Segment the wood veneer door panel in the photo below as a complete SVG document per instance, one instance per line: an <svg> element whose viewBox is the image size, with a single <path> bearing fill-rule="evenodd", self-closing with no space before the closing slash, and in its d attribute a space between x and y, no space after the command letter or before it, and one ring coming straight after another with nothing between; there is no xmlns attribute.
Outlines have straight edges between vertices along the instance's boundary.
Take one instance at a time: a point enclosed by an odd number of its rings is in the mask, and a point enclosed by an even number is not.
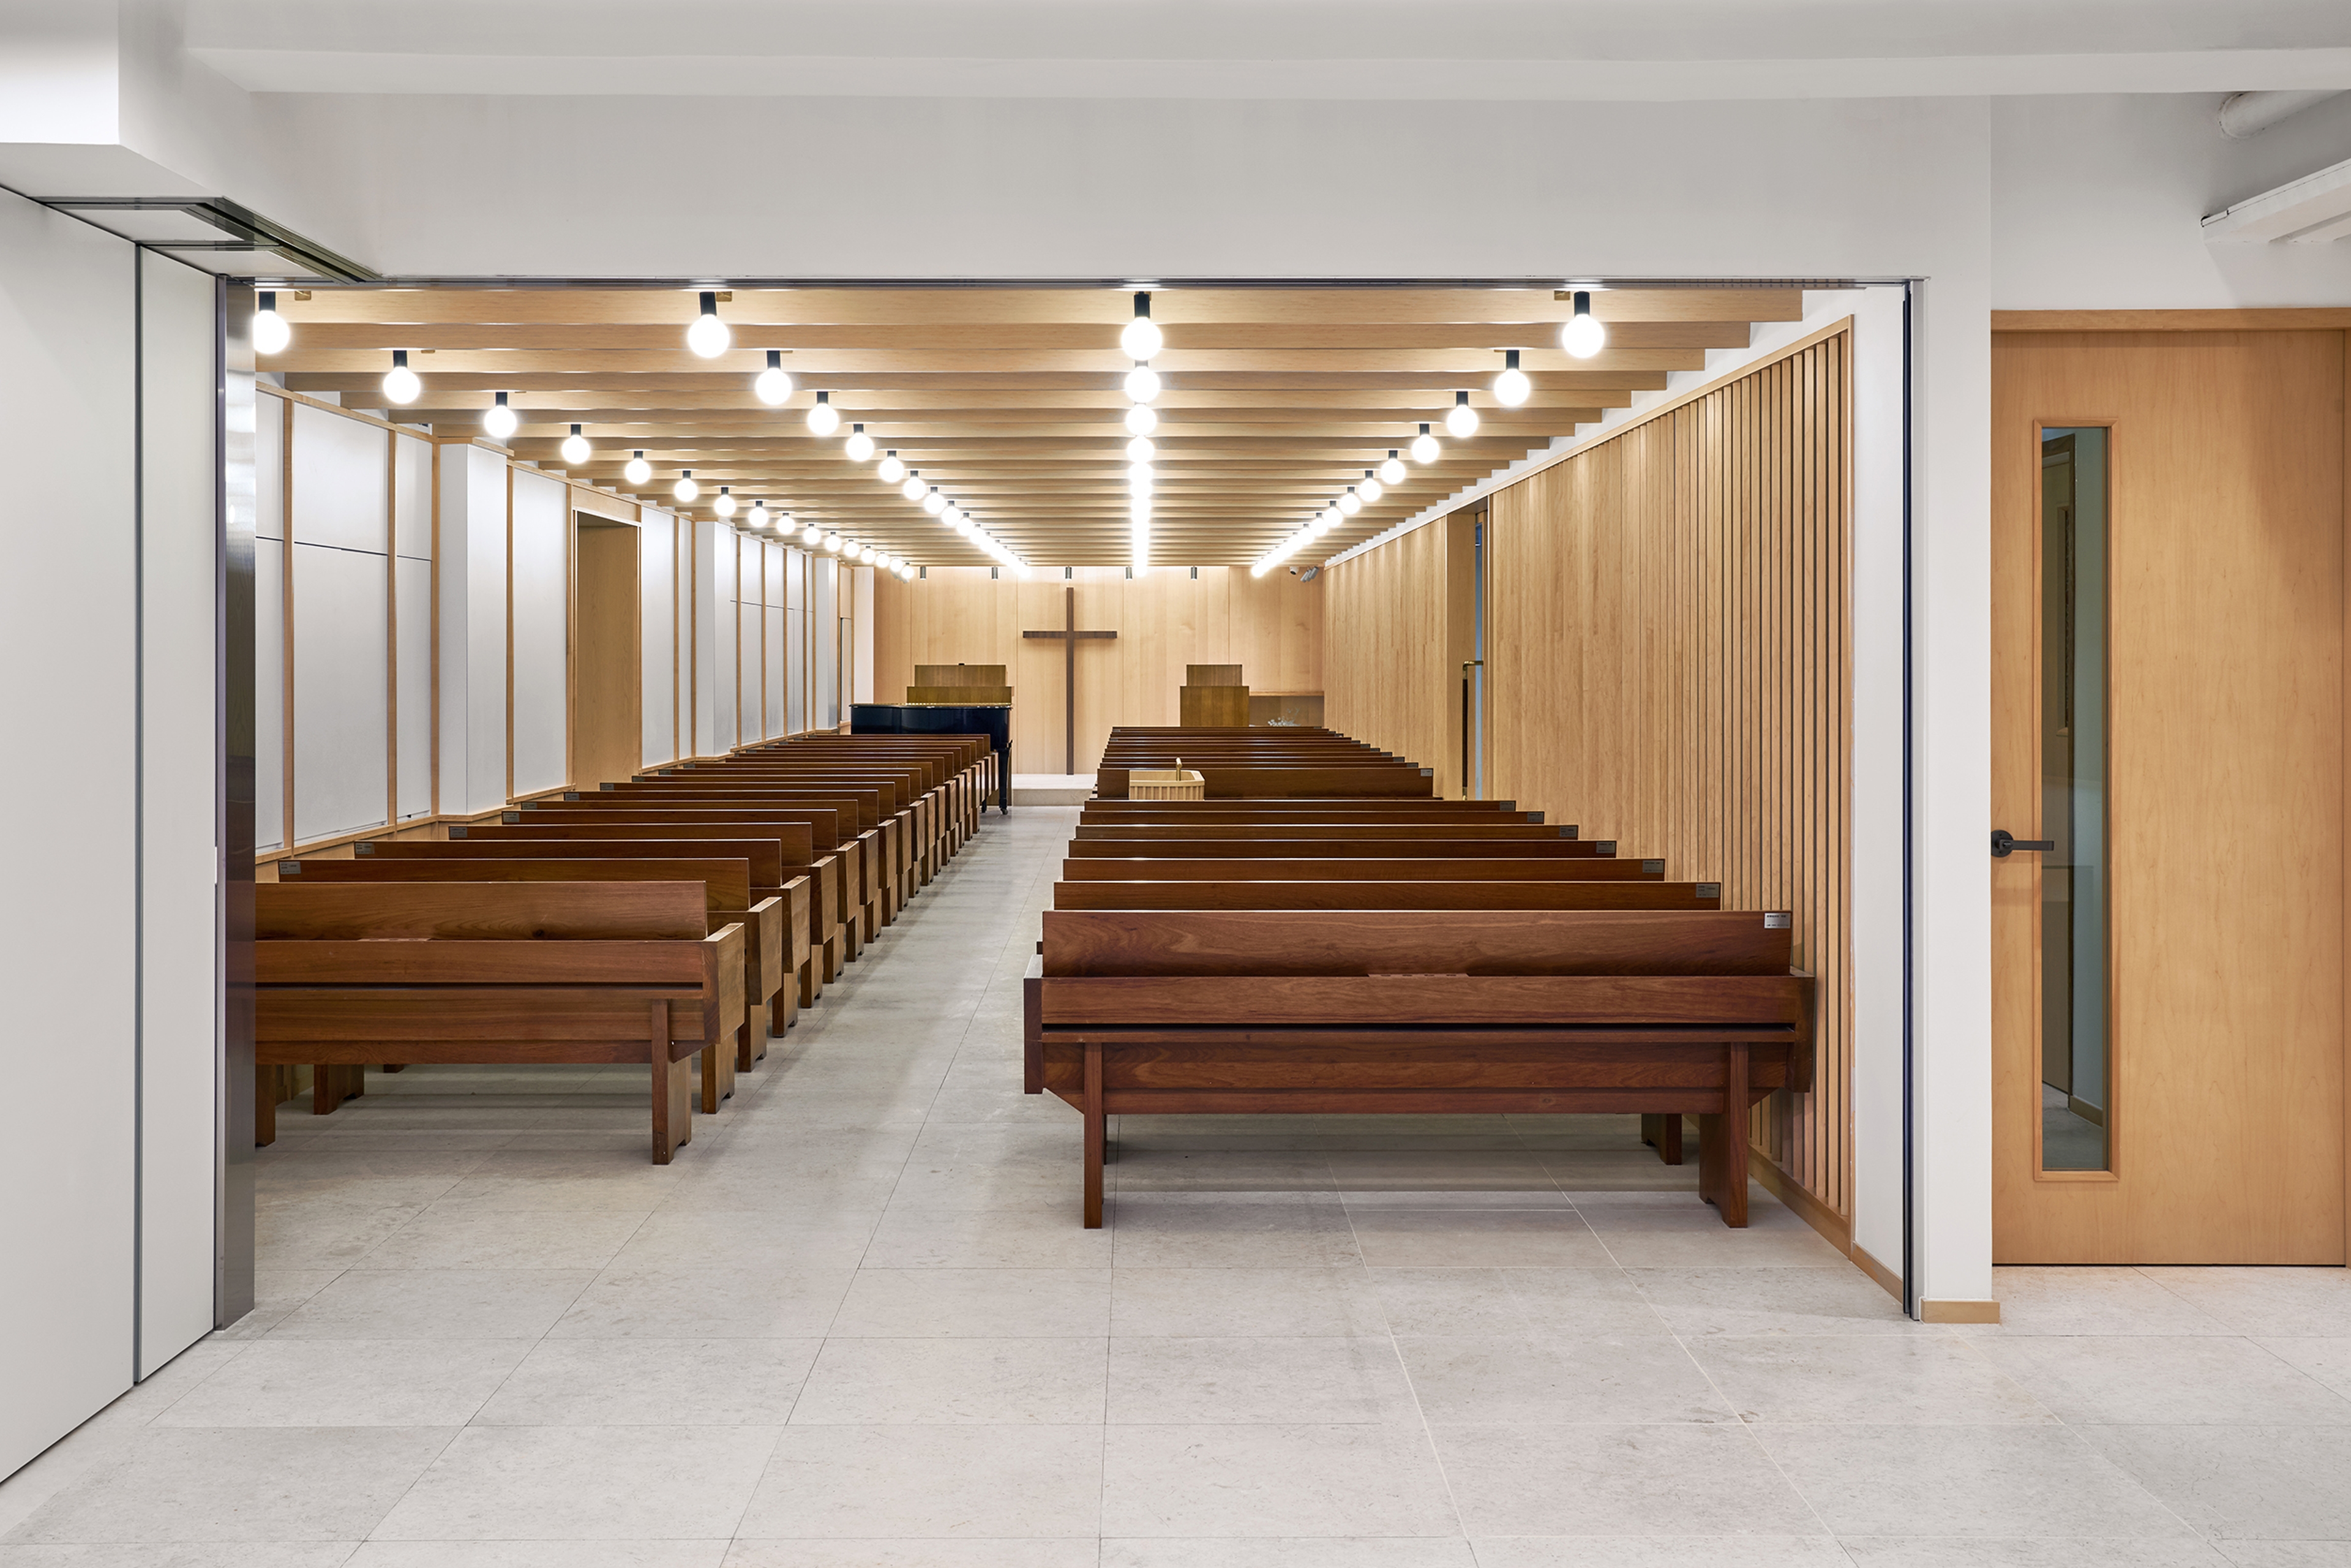
<svg viewBox="0 0 2351 1568"><path fill-rule="evenodd" d="M2028 854L1993 862L1995 1256L1999 1262L2336 1264L2345 1262L2343 591L2344 334L2275 332L1999 335L1994 338L1993 824L2038 838L2038 426L2108 425L2111 1176L2038 1175L2040 870Z"/></svg>

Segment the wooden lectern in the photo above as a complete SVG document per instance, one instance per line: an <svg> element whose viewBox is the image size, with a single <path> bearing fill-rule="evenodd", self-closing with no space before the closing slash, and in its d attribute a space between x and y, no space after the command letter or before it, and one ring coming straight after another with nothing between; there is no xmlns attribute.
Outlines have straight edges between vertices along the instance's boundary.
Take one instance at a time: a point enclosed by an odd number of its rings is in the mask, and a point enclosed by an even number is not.
<svg viewBox="0 0 2351 1568"><path fill-rule="evenodd" d="M1186 664L1186 683L1180 690L1179 724L1185 727L1243 727L1249 724L1249 689L1243 682L1242 666L1236 664Z"/></svg>
<svg viewBox="0 0 2351 1568"><path fill-rule="evenodd" d="M1013 699L1005 664L916 664L913 683L906 689L905 702L911 705L1009 705Z"/></svg>

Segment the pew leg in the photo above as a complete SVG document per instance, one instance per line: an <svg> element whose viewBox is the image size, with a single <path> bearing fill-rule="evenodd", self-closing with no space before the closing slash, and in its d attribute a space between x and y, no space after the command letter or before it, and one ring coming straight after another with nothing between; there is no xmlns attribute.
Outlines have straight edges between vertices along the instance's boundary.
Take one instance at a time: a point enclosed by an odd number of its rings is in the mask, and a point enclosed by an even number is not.
<svg viewBox="0 0 2351 1568"><path fill-rule="evenodd" d="M781 1037L796 1021L798 991L796 983L781 987L771 999L769 1007L768 1031L771 1039Z"/></svg>
<svg viewBox="0 0 2351 1568"><path fill-rule="evenodd" d="M650 1003L648 1045L651 1073L652 1162L659 1166L671 1163L676 1148L687 1142L691 1136L692 1058L674 1059L670 1037L669 1010L666 1002Z"/></svg>
<svg viewBox="0 0 2351 1568"><path fill-rule="evenodd" d="M824 943L823 982L829 984L838 979L842 969L844 937L842 931L837 929Z"/></svg>
<svg viewBox="0 0 2351 1568"><path fill-rule="evenodd" d="M800 964L798 973L798 988L799 1006L802 1008L812 1007L816 1001L818 971L821 952L820 946L812 946L810 957Z"/></svg>
<svg viewBox="0 0 2351 1568"><path fill-rule="evenodd" d="M1103 1069L1101 1043L1090 1040L1084 1044L1084 1152L1083 1228L1102 1228L1103 1217L1103 1176L1106 1128L1106 1119L1103 1109Z"/></svg>
<svg viewBox="0 0 2351 1568"><path fill-rule="evenodd" d="M1748 1046L1741 1044L1726 1048L1725 1112L1701 1115L1700 1189L1702 1197L1716 1205L1726 1226L1744 1228L1748 1223L1748 1160L1747 1155Z"/></svg>
<svg viewBox="0 0 2351 1568"><path fill-rule="evenodd" d="M1684 1163L1682 1113L1645 1113L1642 1118L1643 1125L1642 1141L1656 1149L1663 1164L1678 1166Z"/></svg>
<svg viewBox="0 0 2351 1568"><path fill-rule="evenodd" d="M737 1030L737 1047L734 1071L738 1073L750 1071L757 1058L764 1053L764 1034L758 1032L759 1003L753 1001L747 1004L745 1023Z"/></svg>

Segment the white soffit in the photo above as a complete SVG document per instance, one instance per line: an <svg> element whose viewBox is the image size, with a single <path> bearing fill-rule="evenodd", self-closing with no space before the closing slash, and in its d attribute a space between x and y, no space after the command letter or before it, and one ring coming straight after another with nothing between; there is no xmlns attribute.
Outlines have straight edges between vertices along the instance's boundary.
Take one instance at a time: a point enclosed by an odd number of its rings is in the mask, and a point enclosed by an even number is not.
<svg viewBox="0 0 2351 1568"><path fill-rule="evenodd" d="M2351 159L2232 205L2202 220L2202 231L2207 241L2231 243L2325 243L2351 236Z"/></svg>

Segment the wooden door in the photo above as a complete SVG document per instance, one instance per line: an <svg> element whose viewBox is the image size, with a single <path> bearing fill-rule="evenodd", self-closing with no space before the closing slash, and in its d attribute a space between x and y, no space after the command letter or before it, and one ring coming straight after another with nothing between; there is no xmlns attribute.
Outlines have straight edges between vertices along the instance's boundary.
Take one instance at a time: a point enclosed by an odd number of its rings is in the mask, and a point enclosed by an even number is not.
<svg viewBox="0 0 2351 1568"><path fill-rule="evenodd" d="M1996 333L1993 352L1992 828L2055 847L1993 859L1994 1253L2000 1263L2341 1264L2346 1261L2344 606L2345 335L2342 331Z"/></svg>

